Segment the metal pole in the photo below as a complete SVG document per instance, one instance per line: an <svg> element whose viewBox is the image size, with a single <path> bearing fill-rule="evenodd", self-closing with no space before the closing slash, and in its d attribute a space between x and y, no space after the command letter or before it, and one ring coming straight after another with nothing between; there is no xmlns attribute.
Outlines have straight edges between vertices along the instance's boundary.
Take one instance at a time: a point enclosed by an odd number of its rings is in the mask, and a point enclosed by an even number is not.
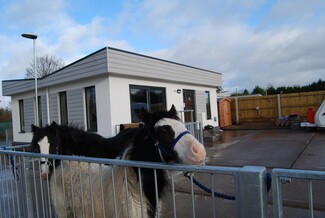
<svg viewBox="0 0 325 218"><path fill-rule="evenodd" d="M38 106L38 101L37 84L37 80L36 63L36 43L37 35L33 33L23 33L21 36L28 39L32 39L33 41L33 48L34 64L33 69L34 73L35 87L35 119L35 123L38 127L39 125L39 120L38 113L39 115Z"/></svg>
<svg viewBox="0 0 325 218"><path fill-rule="evenodd" d="M35 40L37 39L33 39L33 45L34 61L34 67L33 65L35 84L35 100L36 108L36 112L35 116L36 116L35 122L38 127L39 125L39 119L38 102L38 93L37 80L36 63L36 50L35 46L36 42Z"/></svg>
<svg viewBox="0 0 325 218"><path fill-rule="evenodd" d="M50 98L49 93L49 89L47 86L46 90L46 94L47 108L47 115L48 119L47 123L50 124L51 123L50 110Z"/></svg>

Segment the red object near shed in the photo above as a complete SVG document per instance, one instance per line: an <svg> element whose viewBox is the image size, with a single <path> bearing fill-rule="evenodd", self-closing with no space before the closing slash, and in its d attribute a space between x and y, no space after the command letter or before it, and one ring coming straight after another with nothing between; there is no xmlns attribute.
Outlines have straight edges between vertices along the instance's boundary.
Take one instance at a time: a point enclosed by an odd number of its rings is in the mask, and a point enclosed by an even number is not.
<svg viewBox="0 0 325 218"><path fill-rule="evenodd" d="M315 112L313 108L308 108L307 113L307 114L306 118L307 122L312 123L314 123L314 120Z"/></svg>

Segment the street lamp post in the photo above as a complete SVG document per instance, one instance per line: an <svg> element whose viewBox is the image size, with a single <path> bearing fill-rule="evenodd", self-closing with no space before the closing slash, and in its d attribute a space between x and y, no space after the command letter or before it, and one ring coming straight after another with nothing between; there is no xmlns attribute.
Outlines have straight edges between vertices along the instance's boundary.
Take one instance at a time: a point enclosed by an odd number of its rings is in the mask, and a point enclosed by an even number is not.
<svg viewBox="0 0 325 218"><path fill-rule="evenodd" d="M36 116L35 123L38 127L39 125L39 119L38 102L38 95L37 80L36 63L36 52L35 45L37 37L37 35L32 33L23 33L21 36L25 38L32 39L33 41L33 50L34 62L33 69L34 73L35 87L35 105L36 103L35 118Z"/></svg>

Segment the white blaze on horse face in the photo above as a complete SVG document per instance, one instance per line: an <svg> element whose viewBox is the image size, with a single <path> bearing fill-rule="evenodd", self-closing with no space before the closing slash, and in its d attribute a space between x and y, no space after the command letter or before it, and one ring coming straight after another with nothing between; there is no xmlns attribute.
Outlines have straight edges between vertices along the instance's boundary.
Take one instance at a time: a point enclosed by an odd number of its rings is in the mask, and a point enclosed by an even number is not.
<svg viewBox="0 0 325 218"><path fill-rule="evenodd" d="M204 146L191 134L185 134L176 144L174 148L174 149L183 163L198 165L204 164L206 155L206 152ZM183 132L187 130L184 124L181 122L177 120L168 118L166 118L159 120L155 125L155 127L166 125L170 125L175 133L175 138Z"/></svg>
<svg viewBox="0 0 325 218"><path fill-rule="evenodd" d="M43 154L49 154L49 150L50 146L47 136L46 136L40 140L38 144L39 144L40 148L40 153ZM42 178L46 178L48 173L49 173L49 166L46 164L48 160L47 158L41 158L42 163L46 163L45 164L41 164L41 176Z"/></svg>

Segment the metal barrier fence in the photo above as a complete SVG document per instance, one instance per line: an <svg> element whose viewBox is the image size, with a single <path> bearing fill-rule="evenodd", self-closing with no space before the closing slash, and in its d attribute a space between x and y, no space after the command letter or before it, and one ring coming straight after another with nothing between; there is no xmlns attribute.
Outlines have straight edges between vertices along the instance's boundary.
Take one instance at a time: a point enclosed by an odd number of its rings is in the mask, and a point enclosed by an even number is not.
<svg viewBox="0 0 325 218"><path fill-rule="evenodd" d="M50 180L44 180L40 178L41 157L63 160L67 165L61 164L53 173L51 179L61 175L57 172L71 172L68 174L76 174L89 182L87 187L80 186L80 191L87 189L92 190L91 195L95 196L96 184L100 184L100 204L105 205L107 200L112 201L114 206L106 209L111 209L110 211L102 210L106 217L117 217L118 208L131 212L127 215L133 218L132 210L128 209L130 205L117 199L121 191L115 190L119 175L114 170L109 171L114 179L110 181L103 179L107 168L118 167L122 169L122 180L126 181L132 177L127 170L132 166L140 175L145 169L166 170L168 177L168 181L170 185L166 191L165 204L164 208L157 208L161 213L156 214L157 217L268 217L271 211L267 211L268 203L265 179L267 170L263 167L254 167L250 166L242 167L194 166L185 165L153 163L112 159L91 158L75 156L47 155L18 151L11 151L12 147L0 148L0 217L57 217L53 207L53 197L51 193ZM282 187L292 179L306 181L309 212L309 217L316 217L314 209L315 190L313 191L315 181L325 182L325 171L294 170L288 169L272 169L273 217L288 217L288 214L284 213L283 191ZM214 195L215 191L235 196L237 200L231 201L218 198ZM211 189L213 193L208 193L195 186L195 178ZM103 187L108 187L113 190L115 194L107 197ZM142 211L142 216L146 217L145 209L147 204L141 200L140 204ZM83 207L72 206L73 212L84 211ZM71 169L72 164L77 164L77 170L72 173ZM189 179L185 178L182 172L191 172ZM93 214L95 209L95 199L91 198ZM141 179L133 181L140 187L143 181ZM99 169L97 178L92 173L94 169ZM124 183L123 188L129 190L129 184ZM85 167L86 171L81 174L81 167ZM64 184L72 184L72 179ZM68 207L67 200L62 203ZM317 193L323 199L323 193ZM27 147L20 146L14 149Z"/></svg>
<svg viewBox="0 0 325 218"><path fill-rule="evenodd" d="M266 217L266 194L265 179L266 171L264 167L243 167L239 168L227 167L205 166L173 165L113 159L104 159L73 156L45 155L33 153L4 150L0 150L0 159L1 165L0 169L1 211L0 213L1 217L55 217L55 212L52 206L52 199L49 180L44 180L40 178L40 157L58 159L65 161L66 165L62 164L58 167L62 172L71 170L71 165L76 163L80 165L79 170L85 165L88 170L82 177L90 182L87 184L101 184L101 188L108 186L113 189L115 194L108 199L114 202L114 207L110 211L106 211L106 217L116 217L117 213L116 210L123 205L122 210L127 211L130 205L122 203L115 198L120 193L113 184L117 184L117 180L120 175L115 174L114 170L111 171L114 179L109 183L105 180L95 182L96 178L103 178L107 167L120 167L124 172L122 180L126 181L132 177L127 169L133 167L140 174L146 169L150 168L156 170L162 169L168 172L168 180L170 185L166 192L165 202L167 202L164 208L156 208L162 213L157 213L155 217L215 217L220 216L221 207L229 207L229 217ZM206 193L197 188L193 182L194 177L212 189L212 194ZM236 196L236 201L231 201L215 198L214 191L222 192L228 194ZM101 169L99 176L95 178L93 173L88 172L94 169ZM181 172L191 172L189 179L185 178ZM54 171L50 180L57 177L58 171ZM140 201L141 208L146 208L146 202ZM130 189L129 184L125 183L123 186L126 190ZM80 208L75 205L74 212L80 212ZM90 185L90 190L97 190L95 186ZM140 181L134 181L134 184L142 184L141 178ZM105 197L101 200L101 204L106 204ZM66 185L73 182L71 180L63 183ZM85 190L88 187L80 187L81 191ZM81 172L77 173L81 178ZM70 192L63 194L68 196ZM146 218L146 212L142 213ZM65 206L70 203L64 202ZM101 191L104 196L106 192ZM92 203L97 202L91 199ZM131 218L134 215L128 214ZM221 184L226 180L226 184ZM93 192L92 196L97 196ZM155 195L157 199L157 193Z"/></svg>
<svg viewBox="0 0 325 218"><path fill-rule="evenodd" d="M291 179L296 179L302 181L307 182L304 184L307 190L308 206L308 211L309 217L314 217L314 204L313 200L315 199L315 192L313 192L313 181L320 181L323 183L318 185L324 188L325 182L325 171L298 170L288 169L272 169L272 183L273 203L273 207L274 217L277 218L288 217L284 215L283 205L284 205L282 197L283 195L282 187L284 184L291 183ZM325 192L318 194L324 202L324 196ZM298 192L302 190L294 190ZM303 188L303 184L300 188L301 189ZM321 208L324 210L325 208Z"/></svg>
<svg viewBox="0 0 325 218"><path fill-rule="evenodd" d="M202 123L200 122L188 122L190 123L185 123L185 126L188 130L199 142L203 144L203 138L204 138L203 134L203 130Z"/></svg>

